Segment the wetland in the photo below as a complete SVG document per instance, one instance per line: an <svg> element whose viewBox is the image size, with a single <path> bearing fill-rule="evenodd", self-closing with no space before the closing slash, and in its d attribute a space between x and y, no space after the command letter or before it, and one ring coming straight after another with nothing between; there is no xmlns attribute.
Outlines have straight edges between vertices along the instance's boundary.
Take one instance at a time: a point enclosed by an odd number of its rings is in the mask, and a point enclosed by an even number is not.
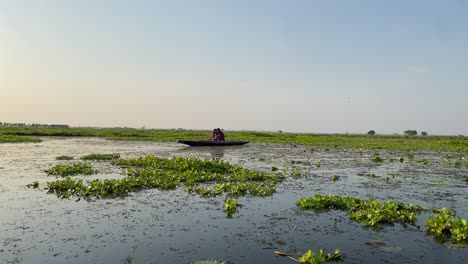
<svg viewBox="0 0 468 264"><path fill-rule="evenodd" d="M252 134L248 145L235 147L188 147L175 143L169 135L169 140L160 140L140 141L119 135L119 140L108 140L106 136L88 135L38 135L31 132L2 135L24 143L0 143L0 225L0 263L193 263L207 258L232 263L292 263L296 260L337 259L346 263L465 263L467 254L466 240L468 212L468 167L465 140L452 138L413 138L397 137L375 143L374 139L356 138L345 144L343 139L323 140L314 145L311 135L302 145L298 135ZM246 140L247 134L238 134L236 140ZM289 143L282 137L296 137ZM252 140L254 136L269 140ZM30 140L18 140L27 136Z"/></svg>

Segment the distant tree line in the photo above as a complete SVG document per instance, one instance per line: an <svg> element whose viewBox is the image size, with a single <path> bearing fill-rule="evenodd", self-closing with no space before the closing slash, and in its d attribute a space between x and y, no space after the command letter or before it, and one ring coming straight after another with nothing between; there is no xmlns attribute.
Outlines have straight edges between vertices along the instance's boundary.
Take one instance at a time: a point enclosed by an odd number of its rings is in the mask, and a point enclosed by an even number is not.
<svg viewBox="0 0 468 264"><path fill-rule="evenodd" d="M42 124L34 123L30 124L22 123L16 123L0 122L0 126L5 127L29 127L52 128L69 128L69 125L61 124Z"/></svg>
<svg viewBox="0 0 468 264"><path fill-rule="evenodd" d="M419 133L415 130L407 130L403 132L405 135L410 136L414 136L418 134ZM369 130L366 134L372 136L376 134L377 133L373 130ZM422 136L426 136L429 134L425 131L424 131L422 132L421 133ZM394 134L397 135L399 134Z"/></svg>

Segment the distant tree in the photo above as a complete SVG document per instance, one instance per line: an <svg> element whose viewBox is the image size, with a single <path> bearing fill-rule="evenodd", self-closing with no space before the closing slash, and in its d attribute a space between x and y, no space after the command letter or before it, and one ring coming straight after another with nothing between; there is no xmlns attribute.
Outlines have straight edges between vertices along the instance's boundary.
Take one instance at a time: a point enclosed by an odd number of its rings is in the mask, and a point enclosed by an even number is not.
<svg viewBox="0 0 468 264"><path fill-rule="evenodd" d="M412 136L417 135L417 131L415 130L407 130L403 132L405 133L403 134L409 135L407 136Z"/></svg>
<svg viewBox="0 0 468 264"><path fill-rule="evenodd" d="M429 134L425 131L424 131L422 132L421 133L422 136L426 136Z"/></svg>
<svg viewBox="0 0 468 264"><path fill-rule="evenodd" d="M372 135L372 136L376 134L374 130L371 130L367 132L368 135Z"/></svg>
<svg viewBox="0 0 468 264"><path fill-rule="evenodd" d="M278 130L278 133L283 133L283 131L282 130Z"/></svg>

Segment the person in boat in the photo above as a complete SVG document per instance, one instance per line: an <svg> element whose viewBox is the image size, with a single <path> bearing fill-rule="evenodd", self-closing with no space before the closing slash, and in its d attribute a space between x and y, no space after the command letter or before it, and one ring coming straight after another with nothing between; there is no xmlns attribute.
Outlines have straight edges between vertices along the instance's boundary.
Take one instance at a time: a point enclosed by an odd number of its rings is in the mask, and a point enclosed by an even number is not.
<svg viewBox="0 0 468 264"><path fill-rule="evenodd" d="M219 128L217 128L219 135L219 141L220 141L224 142L225 140L224 132Z"/></svg>
<svg viewBox="0 0 468 264"><path fill-rule="evenodd" d="M214 129L212 134L211 135L209 139L210 141L223 142L224 142L225 138L224 140L224 134L221 130L220 128L215 128L217 129Z"/></svg>
<svg viewBox="0 0 468 264"><path fill-rule="evenodd" d="M218 132L219 131L215 128L210 136L209 141L219 141L220 135Z"/></svg>

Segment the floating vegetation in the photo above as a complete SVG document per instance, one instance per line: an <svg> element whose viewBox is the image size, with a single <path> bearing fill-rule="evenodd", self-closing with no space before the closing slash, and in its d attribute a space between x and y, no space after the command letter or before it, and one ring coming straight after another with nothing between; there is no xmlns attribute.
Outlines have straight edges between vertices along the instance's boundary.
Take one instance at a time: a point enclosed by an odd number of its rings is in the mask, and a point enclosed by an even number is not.
<svg viewBox="0 0 468 264"><path fill-rule="evenodd" d="M39 188L39 182L37 181L35 181L31 184L27 184L27 187L30 188L35 188L33 189Z"/></svg>
<svg viewBox="0 0 468 264"><path fill-rule="evenodd" d="M273 171L277 171L280 169L278 167L274 166L273 165L271 170Z"/></svg>
<svg viewBox="0 0 468 264"><path fill-rule="evenodd" d="M429 164L429 160L427 159L423 159L419 160L416 162L421 163L425 165L428 165Z"/></svg>
<svg viewBox="0 0 468 264"><path fill-rule="evenodd" d="M47 173L48 175L52 175L64 177L69 176L81 174L85 175L89 175L96 174L98 170L94 170L90 164L86 163L76 163L78 164L70 165L57 165L43 172Z"/></svg>
<svg viewBox="0 0 468 264"><path fill-rule="evenodd" d="M447 238L452 240L456 243L468 243L468 224L466 220L459 217L455 218L453 211L448 210L443 208L440 212L429 218L424 224L426 226L428 234L432 234L439 238L444 242L446 237Z"/></svg>
<svg viewBox="0 0 468 264"><path fill-rule="evenodd" d="M318 161L316 165L319 169L321 166L321 161Z"/></svg>
<svg viewBox="0 0 468 264"><path fill-rule="evenodd" d="M292 171L291 175L294 177L298 177L302 176L302 173L300 169L296 168L295 167Z"/></svg>
<svg viewBox="0 0 468 264"><path fill-rule="evenodd" d="M114 160L114 164L124 167L123 173L128 177L122 179L106 180L102 181L96 180L86 183L81 180L74 180L68 177L64 180L48 183L50 193L56 193L57 197L67 198L71 196L91 198L124 197L129 193L144 189L155 188L162 190L173 190L185 182L187 192L193 192L205 197L225 194L238 196L248 194L256 196L266 196L274 194L276 183L284 180L285 175L281 173L263 172L248 170L238 165L232 165L219 159L207 160L202 160L194 158L187 158L175 157L171 159L148 156L134 159L124 159ZM207 186L198 186L202 184L215 183L213 187Z"/></svg>
<svg viewBox="0 0 468 264"><path fill-rule="evenodd" d="M335 175L332 176L332 181L335 182L338 180L339 180L339 176Z"/></svg>
<svg viewBox="0 0 468 264"><path fill-rule="evenodd" d="M195 264L229 264L229 262L222 261L216 260L200 260L192 263Z"/></svg>
<svg viewBox="0 0 468 264"><path fill-rule="evenodd" d="M115 160L120 158L120 154L116 153L106 154L98 154L94 153L92 154L91 154L84 156L79 159L84 160Z"/></svg>
<svg viewBox="0 0 468 264"><path fill-rule="evenodd" d="M317 253L316 253L311 250L309 250L300 257L299 259L293 258L291 254L283 253L278 251L274 251L276 255L281 256L287 257L295 261L300 263L311 264L317 264L324 263L332 261L342 261L342 255L340 254L341 250L336 248L334 253L325 253L325 251L321 247Z"/></svg>
<svg viewBox="0 0 468 264"><path fill-rule="evenodd" d="M237 212L237 208L238 204L237 203L237 199L226 199L225 202L224 207L224 211L227 215L227 218L232 218L232 215Z"/></svg>
<svg viewBox="0 0 468 264"><path fill-rule="evenodd" d="M293 160L292 159L291 164L301 164L305 166L310 166L313 164L309 161L295 160Z"/></svg>
<svg viewBox="0 0 468 264"><path fill-rule="evenodd" d="M75 158L71 156L62 155L64 156L58 156L57 155L56 160L72 160Z"/></svg>
<svg viewBox="0 0 468 264"><path fill-rule="evenodd" d="M296 204L302 209L311 209L320 211L333 209L347 211L349 212L349 218L366 226L373 227L379 227L383 224L390 224L397 223L415 225L416 218L425 208L399 202L387 201L380 203L374 199L368 200L362 200L356 197L331 195L321 195L317 194L313 197L300 199Z"/></svg>
<svg viewBox="0 0 468 264"><path fill-rule="evenodd" d="M373 155L372 153L371 160L376 163L380 163L384 162L384 159L380 157L380 154L376 153L374 153Z"/></svg>
<svg viewBox="0 0 468 264"><path fill-rule="evenodd" d="M405 162L404 161L404 157L399 157L399 159L398 159L400 162L401 163Z"/></svg>

